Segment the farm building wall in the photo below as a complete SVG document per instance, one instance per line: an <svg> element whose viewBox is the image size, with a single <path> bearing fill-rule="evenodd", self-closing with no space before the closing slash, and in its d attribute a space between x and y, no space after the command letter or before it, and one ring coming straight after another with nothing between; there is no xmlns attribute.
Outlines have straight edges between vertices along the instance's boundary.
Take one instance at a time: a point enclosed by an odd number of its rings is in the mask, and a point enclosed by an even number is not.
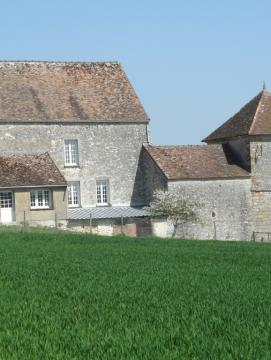
<svg viewBox="0 0 271 360"><path fill-rule="evenodd" d="M263 137L254 137L250 144L251 170L251 183L252 205L253 229L255 233L255 241L266 241L269 236L269 241L271 241L270 235L271 235L271 136L265 136Z"/></svg>
<svg viewBox="0 0 271 360"><path fill-rule="evenodd" d="M30 209L30 189L18 189L14 191L15 209L15 220L16 224L23 226L47 226L51 227L56 225L58 228L66 226L67 212L67 200L66 187L60 187L51 189L52 195L52 208L48 209Z"/></svg>
<svg viewBox="0 0 271 360"><path fill-rule="evenodd" d="M179 227L176 236L191 239L207 239L230 240L251 240L252 235L251 210L251 202L250 179L223 179L219 180L200 180L168 181L168 190L171 192L181 192L190 201L199 203L201 207L197 208L198 222L189 222ZM167 236L171 236L173 232L173 228L169 223Z"/></svg>
<svg viewBox="0 0 271 360"><path fill-rule="evenodd" d="M248 141L248 138L231 140L229 144L232 149L239 158L244 167L251 170L251 178L237 179L203 180L205 179L193 180L168 181L168 190L174 192L180 192L192 201L200 202L201 206L198 210L199 221L194 223L189 222L179 227L176 236L185 238L202 239L240 240L271 241L271 136L255 136ZM155 235L162 236L171 236L173 232L173 225L163 220L153 220L153 231ZM148 162L148 167L152 164Z"/></svg>
<svg viewBox="0 0 271 360"><path fill-rule="evenodd" d="M95 219L90 222L90 220L69 220L68 223L67 229L72 231L83 232L89 232L94 234L103 235L109 235L107 236L115 235L138 236L147 236L152 234L152 229L150 219L142 217L143 218L124 218L122 223L120 219L117 218L113 219Z"/></svg>
<svg viewBox="0 0 271 360"><path fill-rule="evenodd" d="M271 191L271 137L256 137L250 143L251 172L252 187L251 188L252 191Z"/></svg>
<svg viewBox="0 0 271 360"><path fill-rule="evenodd" d="M48 152L60 170L68 181L80 181L81 203L82 207L96 206L96 179L105 178L109 180L110 198L110 203L115 206L144 205L144 194L139 190L143 186L141 177L136 177L142 144L147 141L147 124L143 123L134 124L126 123L94 124L49 123L9 124L0 123L0 153L3 155L11 153L30 154ZM69 140L77 138L79 150L79 167L65 167L64 156L64 139Z"/></svg>
<svg viewBox="0 0 271 360"><path fill-rule="evenodd" d="M167 180L164 174L156 164L147 151L143 148L140 157L140 166L142 178L144 186L144 195L145 203L148 204L153 200L153 195L155 191L159 190L163 190L163 191L167 190Z"/></svg>

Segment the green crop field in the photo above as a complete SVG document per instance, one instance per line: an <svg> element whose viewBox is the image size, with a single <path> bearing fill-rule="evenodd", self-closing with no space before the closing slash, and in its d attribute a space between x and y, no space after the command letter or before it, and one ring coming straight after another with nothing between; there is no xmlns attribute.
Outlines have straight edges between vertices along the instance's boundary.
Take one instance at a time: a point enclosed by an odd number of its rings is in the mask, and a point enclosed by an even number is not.
<svg viewBox="0 0 271 360"><path fill-rule="evenodd" d="M109 238L45 230L21 230L0 228L0 359L190 359L271 359L271 245L239 242L189 241L173 239L113 237Z"/></svg>

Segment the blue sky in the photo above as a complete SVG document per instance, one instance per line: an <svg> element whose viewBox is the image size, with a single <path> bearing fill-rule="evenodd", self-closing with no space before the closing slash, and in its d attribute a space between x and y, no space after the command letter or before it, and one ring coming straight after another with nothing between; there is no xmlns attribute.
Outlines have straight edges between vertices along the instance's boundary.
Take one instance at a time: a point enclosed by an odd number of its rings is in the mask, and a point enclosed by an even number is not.
<svg viewBox="0 0 271 360"><path fill-rule="evenodd" d="M264 0L260 2L239 0L218 1L210 0L171 1L147 0L143 1L103 0L96 1L86 0L68 1L56 0L37 1L30 0L1 1L0 42L0 59L5 60L73 60L88 61L117 60L121 62L151 119L151 140L157 144L196 144L259 92L265 79L268 90L271 88L271 28L270 24L271 2Z"/></svg>

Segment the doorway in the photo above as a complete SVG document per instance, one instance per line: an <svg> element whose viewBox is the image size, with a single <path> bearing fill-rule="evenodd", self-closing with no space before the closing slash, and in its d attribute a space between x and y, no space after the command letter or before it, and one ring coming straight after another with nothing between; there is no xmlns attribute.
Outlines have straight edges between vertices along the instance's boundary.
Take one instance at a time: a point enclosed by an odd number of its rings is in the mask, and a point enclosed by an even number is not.
<svg viewBox="0 0 271 360"><path fill-rule="evenodd" d="M11 191L6 191L4 192L0 192L0 219L2 224L6 224L14 222L13 221L13 195Z"/></svg>

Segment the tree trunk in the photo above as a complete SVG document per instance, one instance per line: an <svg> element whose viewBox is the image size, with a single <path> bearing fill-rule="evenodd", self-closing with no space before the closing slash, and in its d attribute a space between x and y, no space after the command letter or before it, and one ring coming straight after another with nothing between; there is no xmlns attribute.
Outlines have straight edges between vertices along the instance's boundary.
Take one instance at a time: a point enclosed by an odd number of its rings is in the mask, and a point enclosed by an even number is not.
<svg viewBox="0 0 271 360"><path fill-rule="evenodd" d="M177 230L178 226L178 222L177 222L173 223L174 230L173 228L172 238L174 238L176 235Z"/></svg>

